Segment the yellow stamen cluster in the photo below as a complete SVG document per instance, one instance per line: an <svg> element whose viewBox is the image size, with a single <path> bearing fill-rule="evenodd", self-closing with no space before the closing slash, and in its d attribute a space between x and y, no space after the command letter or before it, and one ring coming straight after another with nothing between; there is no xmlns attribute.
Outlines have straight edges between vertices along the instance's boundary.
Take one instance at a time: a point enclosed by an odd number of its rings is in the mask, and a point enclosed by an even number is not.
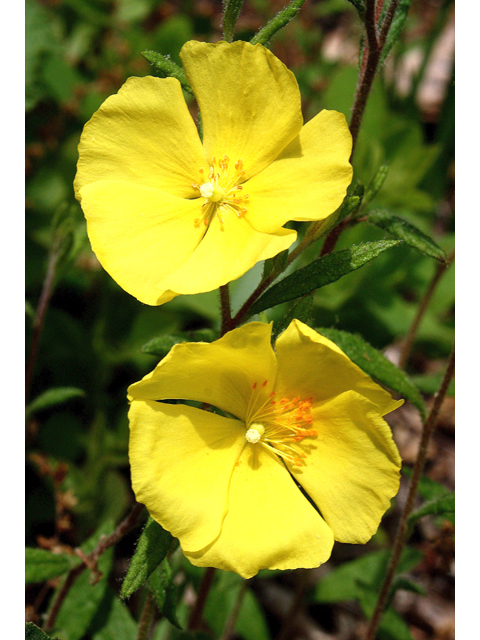
<svg viewBox="0 0 480 640"><path fill-rule="evenodd" d="M306 457L305 452L301 450L298 444L308 437L314 437L318 435L316 430L312 428L311 404L312 398L303 400L299 397L276 399L277 391L272 392L268 398L258 409L256 406L258 397L257 390L257 382L252 386L253 392L247 412L247 427L246 438L248 442L254 444L258 443L262 446L272 451L289 463L296 466L302 466ZM262 389L266 386L267 380L261 385Z"/></svg>
<svg viewBox="0 0 480 640"><path fill-rule="evenodd" d="M219 161L213 156L209 173L207 178L203 168L199 169L201 176L201 182L191 185L199 191L201 197L205 198L202 208L202 215L194 221L196 226L203 224L208 227L215 215L219 218L220 229L224 230L224 218L221 214L231 209L240 218L246 214L247 210L245 206L249 197L249 194L241 194L243 187L240 183L244 178L245 173L242 160L237 160L231 169L229 158L225 155Z"/></svg>

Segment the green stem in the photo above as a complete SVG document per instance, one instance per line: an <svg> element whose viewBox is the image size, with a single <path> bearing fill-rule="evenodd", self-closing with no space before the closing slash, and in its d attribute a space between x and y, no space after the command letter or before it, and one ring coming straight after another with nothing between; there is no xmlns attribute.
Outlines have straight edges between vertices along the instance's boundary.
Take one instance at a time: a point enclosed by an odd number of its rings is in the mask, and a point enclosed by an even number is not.
<svg viewBox="0 0 480 640"><path fill-rule="evenodd" d="M275 33L287 24L297 15L305 1L306 0L293 0L290 4L281 11L260 30L251 40L251 44L265 44L272 38Z"/></svg>
<svg viewBox="0 0 480 640"><path fill-rule="evenodd" d="M224 0L224 9L222 21L223 27L223 36L225 41L230 42L232 41L236 23L243 4L243 0Z"/></svg>
<svg viewBox="0 0 480 640"><path fill-rule="evenodd" d="M433 406L423 426L419 449L413 470L406 502L402 513L393 545L392 554L371 620L370 620L364 640L374 640L390 591L393 580L400 560L401 554L408 537L408 518L412 511L419 482L425 463L428 445L436 423L444 399L449 385L453 376L455 365L455 347L451 352L445 373L439 390L435 396Z"/></svg>

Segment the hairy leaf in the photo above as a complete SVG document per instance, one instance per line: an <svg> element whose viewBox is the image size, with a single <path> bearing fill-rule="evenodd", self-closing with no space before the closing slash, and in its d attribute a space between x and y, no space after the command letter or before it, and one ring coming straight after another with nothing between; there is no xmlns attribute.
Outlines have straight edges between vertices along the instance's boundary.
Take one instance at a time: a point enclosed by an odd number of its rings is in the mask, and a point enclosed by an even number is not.
<svg viewBox="0 0 480 640"><path fill-rule="evenodd" d="M423 418L426 414L425 405L422 397L418 390L405 373L399 369L380 352L358 335L331 328L317 328L316 331L338 345L349 358L363 370L379 382L399 393L411 402L420 412Z"/></svg>
<svg viewBox="0 0 480 640"><path fill-rule="evenodd" d="M411 527L418 520L426 515L440 515L454 513L455 511L455 494L452 492L429 501L425 503L419 508L410 514L408 521Z"/></svg>
<svg viewBox="0 0 480 640"><path fill-rule="evenodd" d="M193 91L187 79L183 68L173 61L169 56L165 56L157 52L149 50L146 50L140 53L149 62L156 68L156 70L168 77L175 77L181 84L183 89L187 92L193 95Z"/></svg>
<svg viewBox="0 0 480 640"><path fill-rule="evenodd" d="M149 517L145 527L138 541L135 553L132 558L128 571L121 588L120 595L123 598L128 598L147 580L152 573L165 557L171 545L173 538L170 533L164 530L153 518Z"/></svg>
<svg viewBox="0 0 480 640"><path fill-rule="evenodd" d="M169 620L173 625L180 629L183 628L178 620L176 609L178 601L177 590L176 586L173 580L174 577L167 559L164 559L156 570L152 573L148 579L148 583L154 597L156 604L163 616Z"/></svg>
<svg viewBox="0 0 480 640"><path fill-rule="evenodd" d="M74 387L59 387L55 388L49 389L39 395L27 406L26 413L27 417L31 414L66 402L74 398L85 397L85 392L81 389Z"/></svg>
<svg viewBox="0 0 480 640"><path fill-rule="evenodd" d="M25 625L25 640L58 640L58 638L50 636L32 622L26 622Z"/></svg>
<svg viewBox="0 0 480 640"><path fill-rule="evenodd" d="M251 44L265 44L272 38L275 33L285 26L297 15L305 1L306 0L292 0L289 5L282 10L259 31L251 40Z"/></svg>
<svg viewBox="0 0 480 640"><path fill-rule="evenodd" d="M386 42L381 54L380 60L380 64L385 60L388 54L400 35L407 18L408 12L412 3L412 0L400 0L387 36Z"/></svg>
<svg viewBox="0 0 480 640"><path fill-rule="evenodd" d="M432 257L442 262L447 262L447 256L443 249L437 245L437 243L413 225L399 217L382 210L383 211L374 211L367 214L367 221L385 230L403 241L410 246L418 250L427 256Z"/></svg>
<svg viewBox="0 0 480 640"><path fill-rule="evenodd" d="M237 20L243 4L243 0L224 0L223 25L224 39L228 42L232 41L234 31Z"/></svg>

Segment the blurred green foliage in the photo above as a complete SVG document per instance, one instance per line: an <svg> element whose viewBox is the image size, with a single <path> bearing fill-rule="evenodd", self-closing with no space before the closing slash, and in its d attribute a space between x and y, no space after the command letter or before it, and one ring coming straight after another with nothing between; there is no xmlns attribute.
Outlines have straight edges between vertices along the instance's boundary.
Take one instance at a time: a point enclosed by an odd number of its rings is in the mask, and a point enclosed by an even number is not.
<svg viewBox="0 0 480 640"><path fill-rule="evenodd" d="M168 347L187 336L215 335L219 328L218 292L180 297L158 308L144 306L119 288L101 268L89 246L84 219L72 189L80 131L101 103L129 77L156 73L140 52L153 49L178 63L181 46L189 39L220 40L221 1L177 0L26 0L26 288L27 366L35 332L35 317L50 261L55 257L53 284L40 336L28 399L26 541L29 547L37 546L39 537L61 539L64 544L77 546L94 533L117 524L132 501L127 454L128 434L126 388L153 368ZM380 209L407 221L433 239L448 256L454 248L454 232L451 202L453 155L453 81L434 123L426 123L415 94L427 63L423 64L407 95L399 95L387 73L381 72L374 84L358 140L351 194L364 190L384 164L389 168L375 199L361 211L365 219L343 231L335 250L350 249L353 244L385 240L385 231L367 222L368 212ZM437 261L405 243L312 294L305 309L313 325L358 333L378 350L401 340L407 333L436 269ZM323 108L340 110L349 118L358 75L357 60L325 55L327 39L341 27L357 48L361 26L353 4L342 0L307 3L298 16L275 37L270 47L298 76L306 120ZM106 579L113 563L112 549L101 557L103 577L83 604L81 623L70 623L70 606L77 610L90 573L85 571L70 593L54 630L60 638L105 640L135 637L136 624L126 605L120 602ZM441 278L417 333L410 373L423 382L423 392L433 393L427 362L449 355L454 333L454 270L452 265ZM421 21L421 10L412 9L406 21L406 34L395 46L390 73L402 54L417 46L429 57L452 3L440 1L434 28L414 31ZM237 576L220 573L209 598L205 615L213 631L220 634L224 620L214 616L220 601L228 603L222 611L228 617L242 584ZM284 6L282 2L253 0L245 3L234 38L249 39ZM269 638L269 632L255 594L248 590L235 628L244 640ZM260 279L264 265L258 265L231 286L233 307L238 310ZM261 314L261 319L281 322L290 307L287 302ZM319 241L310 247L296 264L303 267L319 255ZM183 563L187 578L198 584L199 569ZM171 637L164 621L156 628L155 639ZM361 601L366 614L371 608L367 589ZM185 621L186 612L180 604L176 614ZM333 578L315 596L321 599Z"/></svg>

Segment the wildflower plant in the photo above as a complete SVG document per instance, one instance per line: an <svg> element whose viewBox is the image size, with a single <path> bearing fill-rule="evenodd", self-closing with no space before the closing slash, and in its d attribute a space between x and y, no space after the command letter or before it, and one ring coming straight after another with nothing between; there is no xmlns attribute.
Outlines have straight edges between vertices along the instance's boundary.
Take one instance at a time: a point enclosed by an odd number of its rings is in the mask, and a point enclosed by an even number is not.
<svg viewBox="0 0 480 640"><path fill-rule="evenodd" d="M40 626L27 622L28 637L77 640L113 637L121 626L126 638L232 638L235 632L246 640L271 637L266 625L249 627L246 619L263 619L252 586L280 571L321 568L314 596L318 602L356 599L369 622L364 638L410 638L406 624L391 606L396 588L417 588L396 575L417 565L420 555L407 541L415 522L429 512L448 517L453 509L453 494L439 491L417 511L413 510L432 432L453 375L453 351L429 413L421 392L403 370L430 297L451 262L444 249L410 218L375 204L390 176L388 163L377 155L375 143L362 136L363 118L375 77L403 29L412 0L349 0L364 31L350 118L329 105L306 115L297 77L269 47L272 37L296 17L305 2L294 0L249 39L238 37L243 0L224 0L221 38L184 38L176 63L166 52L143 50L151 74L131 75L86 118L79 145L73 191L85 218L78 233L71 208L60 208L52 224L47 275L36 312L27 367L27 395L35 379L34 367L45 317L60 271L80 259L85 228L97 273L107 272L101 304L108 305L110 291L121 296L111 312L117 336L133 329L142 333L146 315L164 329L150 332L141 352L156 359L130 366L120 371L126 394L107 398L122 414L124 443L106 428L108 409L94 419L95 441L87 451L84 471L92 483L80 490L64 468L37 452L32 459L53 484L57 518L53 538L40 537L42 548L27 547L27 581L55 589ZM398 367L362 337L367 306L354 313L346 331L318 310L318 297L368 264L380 264L388 279L401 263L405 248L438 265L426 298L404 339ZM390 424L405 401L419 414L423 432L404 505L396 504L403 464ZM95 508L111 514L84 545L69 545L72 512L81 523L95 489L109 477L115 486ZM86 398L79 387L58 387L41 393L27 404L27 419L64 403ZM114 546L133 530L137 541L121 577L120 600L108 584ZM107 347L102 328L111 322L105 314L92 334L92 345L112 367L123 361L122 348ZM336 543L366 545L348 583L346 565L335 559ZM171 319L197 300L208 321L190 328ZM359 242L341 239L367 222L375 233ZM122 486L132 506L127 516L114 505ZM130 484L119 474L107 475L119 455ZM278 637L287 638L296 613L293 606ZM388 513L397 526L390 544L384 525ZM91 383L95 391L107 375L107 364ZM299 596L306 595L306 572L299 574ZM138 591L140 610L132 616L132 598ZM421 201L420 179L411 188Z"/></svg>

